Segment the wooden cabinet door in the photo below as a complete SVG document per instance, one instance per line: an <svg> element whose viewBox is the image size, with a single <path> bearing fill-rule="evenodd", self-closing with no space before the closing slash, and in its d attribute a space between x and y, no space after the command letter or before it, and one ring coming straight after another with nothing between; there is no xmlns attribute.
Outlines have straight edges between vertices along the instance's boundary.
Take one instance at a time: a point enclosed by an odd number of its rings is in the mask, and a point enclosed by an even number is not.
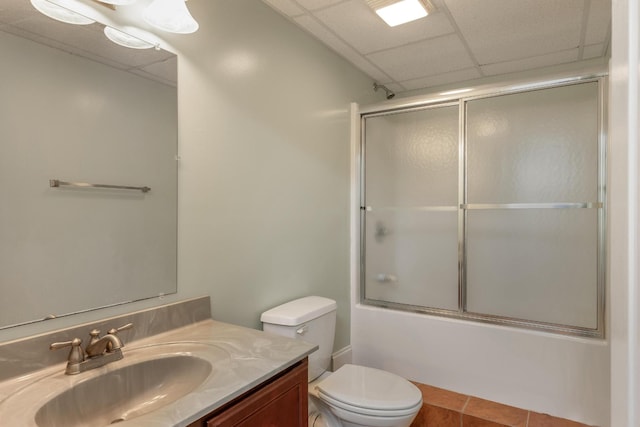
<svg viewBox="0 0 640 427"><path fill-rule="evenodd" d="M307 360L305 359L302 363L280 377L239 401L206 422L206 427L308 427L308 385Z"/></svg>

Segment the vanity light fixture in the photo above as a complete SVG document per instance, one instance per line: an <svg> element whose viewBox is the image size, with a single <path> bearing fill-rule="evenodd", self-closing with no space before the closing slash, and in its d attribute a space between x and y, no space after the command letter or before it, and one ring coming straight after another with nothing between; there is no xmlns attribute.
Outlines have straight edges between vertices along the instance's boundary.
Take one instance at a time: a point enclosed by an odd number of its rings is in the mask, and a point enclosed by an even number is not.
<svg viewBox="0 0 640 427"><path fill-rule="evenodd" d="M149 24L161 30L173 33L186 34L192 33L198 30L199 26L188 10L184 0L153 0L149 6L144 11L143 16L144 20Z"/></svg>
<svg viewBox="0 0 640 427"><path fill-rule="evenodd" d="M80 25L86 25L94 23L95 21L80 14L74 11L74 6L78 6L75 0L69 0L59 1L60 5L51 2L47 0L31 0L31 4L40 12L50 18L66 23Z"/></svg>
<svg viewBox="0 0 640 427"><path fill-rule="evenodd" d="M182 34L188 34L197 31L199 26L188 10L184 0L149 0L138 19L145 22L155 28L167 32ZM59 21L67 23L85 25L95 23L93 19L86 17L83 13L89 7L79 0L30 0L33 6L40 12L49 17ZM107 25L103 32L110 41L122 46L137 49L159 48L159 44L151 43L145 40L156 38L149 34L139 37L135 34L147 31L133 27L129 27L119 30ZM118 13L116 6L123 6L123 12L126 6L139 0L92 0L98 3L109 7L114 13ZM91 12L86 13L92 16Z"/></svg>
<svg viewBox="0 0 640 427"><path fill-rule="evenodd" d="M160 48L139 38L126 33L117 29L105 25L104 32L105 36L110 40L115 43L122 46L134 49L147 49L155 47L159 49Z"/></svg>
<svg viewBox="0 0 640 427"><path fill-rule="evenodd" d="M433 12L435 8L429 0L366 0L368 5L390 26L392 27L422 18Z"/></svg>
<svg viewBox="0 0 640 427"><path fill-rule="evenodd" d="M138 0L94 0L103 3L104 3L117 6L123 5L127 5L135 3Z"/></svg>

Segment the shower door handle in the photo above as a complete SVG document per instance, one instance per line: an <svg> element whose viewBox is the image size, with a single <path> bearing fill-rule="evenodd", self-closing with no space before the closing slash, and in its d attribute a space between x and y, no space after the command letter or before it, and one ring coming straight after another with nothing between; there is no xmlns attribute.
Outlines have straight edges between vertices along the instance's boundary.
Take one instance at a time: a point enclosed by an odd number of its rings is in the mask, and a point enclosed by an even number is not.
<svg viewBox="0 0 640 427"><path fill-rule="evenodd" d="M396 276L381 273L377 275L376 280L377 281L381 283L394 283L398 280Z"/></svg>

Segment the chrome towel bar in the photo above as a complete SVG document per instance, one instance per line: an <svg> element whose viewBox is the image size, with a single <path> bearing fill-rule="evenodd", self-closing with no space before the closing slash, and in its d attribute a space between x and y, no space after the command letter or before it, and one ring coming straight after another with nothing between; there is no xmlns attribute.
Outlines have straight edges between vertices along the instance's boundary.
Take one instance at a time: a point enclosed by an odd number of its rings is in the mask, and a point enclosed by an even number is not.
<svg viewBox="0 0 640 427"><path fill-rule="evenodd" d="M144 193L150 192L151 188L146 186L141 187L131 186L112 185L102 184L94 184L78 182L69 182L63 181L56 179L52 179L49 181L50 187L56 187L67 186L89 188L98 188L115 189L134 190L141 191Z"/></svg>

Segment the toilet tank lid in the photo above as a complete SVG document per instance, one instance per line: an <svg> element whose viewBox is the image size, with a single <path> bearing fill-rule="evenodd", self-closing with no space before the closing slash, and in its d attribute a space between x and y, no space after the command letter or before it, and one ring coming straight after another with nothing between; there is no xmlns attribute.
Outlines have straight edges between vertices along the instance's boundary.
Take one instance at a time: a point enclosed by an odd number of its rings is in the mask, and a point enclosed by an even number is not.
<svg viewBox="0 0 640 427"><path fill-rule="evenodd" d="M261 322L278 325L289 326L296 326L321 316L332 311L336 310L337 305L335 301L331 299L317 296L310 296L288 302L279 306L273 308L261 314Z"/></svg>

